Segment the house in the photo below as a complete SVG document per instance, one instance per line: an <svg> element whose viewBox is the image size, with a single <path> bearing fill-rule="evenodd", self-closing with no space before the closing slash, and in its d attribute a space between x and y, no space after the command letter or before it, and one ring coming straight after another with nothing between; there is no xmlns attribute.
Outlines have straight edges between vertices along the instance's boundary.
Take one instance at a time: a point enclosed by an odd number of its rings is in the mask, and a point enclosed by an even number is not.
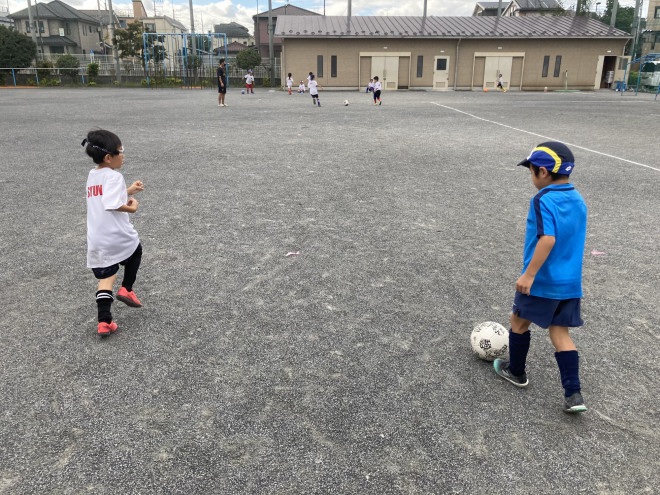
<svg viewBox="0 0 660 495"><path fill-rule="evenodd" d="M649 53L660 53L660 0L649 0L648 12L647 14L645 31L641 33L642 39L642 54L645 55Z"/></svg>
<svg viewBox="0 0 660 495"><path fill-rule="evenodd" d="M313 71L321 85L327 88L346 89L364 88L372 76L379 75L384 90L409 89L440 90L472 90L495 89L498 76L502 74L505 87L517 90L572 89L595 89L603 87L604 74L615 70L615 80L622 76L628 58L623 56L625 47L631 38L629 34L587 17L547 16L519 16L497 18L490 16L463 17L325 16L279 16L275 32L282 41L281 79L290 72L298 80Z"/></svg>
<svg viewBox="0 0 660 495"><path fill-rule="evenodd" d="M227 44L227 57L235 57L238 53L242 51L252 49L242 43L234 41L234 42ZM222 46L213 48L213 55L219 57L224 57L225 53L224 46Z"/></svg>
<svg viewBox="0 0 660 495"><path fill-rule="evenodd" d="M501 16L506 17L536 16L543 15L555 15L564 11L557 0L516 0L508 1L501 1ZM496 16L500 3L495 0L490 2L477 2L474 9L472 16Z"/></svg>
<svg viewBox="0 0 660 495"><path fill-rule="evenodd" d="M268 59L269 55L268 10L257 14L253 16L254 25L255 41L258 50L263 59ZM318 13L288 4L271 10L271 14L273 29L275 28L278 16L321 16ZM282 38L278 36L273 36L273 45L274 57L279 57L282 50Z"/></svg>
<svg viewBox="0 0 660 495"><path fill-rule="evenodd" d="M135 22L139 22L143 24L145 33L164 33L175 34L188 32L187 27L177 20L165 15L159 16L150 16L147 12L141 0L134 0L132 3L133 10L118 16L120 29L126 29L129 23Z"/></svg>
<svg viewBox="0 0 660 495"><path fill-rule="evenodd" d="M48 3L40 3L32 6L32 13L35 26L30 26L28 8L6 16L14 21L16 29L21 33L30 34L33 27L38 26L37 35L37 42L38 52L43 55L82 54L89 54L91 50L98 51L103 49L102 38L98 20L70 6L59 0L54 0Z"/></svg>
<svg viewBox="0 0 660 495"><path fill-rule="evenodd" d="M102 34L101 38L103 44L98 51L94 52L103 54L112 48L112 42L110 34L110 10L78 10L81 12L96 19ZM117 29L119 26L119 21L115 12L113 11L114 24Z"/></svg>
<svg viewBox="0 0 660 495"><path fill-rule="evenodd" d="M8 17L7 16L9 12L8 7L4 6L0 6L0 26L4 26L8 28L9 28L13 26L13 20Z"/></svg>
<svg viewBox="0 0 660 495"><path fill-rule="evenodd" d="M235 42L240 43L246 46L254 46L254 37L250 35L248 29L242 25L235 22L214 25L214 33L224 33L226 36L228 45Z"/></svg>

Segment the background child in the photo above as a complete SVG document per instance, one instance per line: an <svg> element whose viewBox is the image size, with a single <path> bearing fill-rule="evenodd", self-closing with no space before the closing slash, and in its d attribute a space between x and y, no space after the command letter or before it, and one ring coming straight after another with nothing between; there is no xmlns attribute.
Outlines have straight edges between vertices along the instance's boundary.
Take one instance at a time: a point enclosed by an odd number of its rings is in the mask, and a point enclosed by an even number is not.
<svg viewBox="0 0 660 495"><path fill-rule="evenodd" d="M288 76L286 81L289 95L293 94L292 93L292 87L293 83L292 74L288 72Z"/></svg>
<svg viewBox="0 0 660 495"><path fill-rule="evenodd" d="M318 86L322 87L317 82L314 75L312 74L308 77L310 77L308 85L310 92L311 95L313 99L313 104L317 104L319 108L321 106L320 101L320 99L318 95Z"/></svg>
<svg viewBox="0 0 660 495"><path fill-rule="evenodd" d="M368 84L366 88L366 93L372 92L374 88L374 82L373 77Z"/></svg>
<svg viewBox="0 0 660 495"><path fill-rule="evenodd" d="M254 94L253 88L254 84L254 79L253 72L252 70L248 70L248 75L244 76L246 80L246 93L250 94Z"/></svg>
<svg viewBox="0 0 660 495"><path fill-rule="evenodd" d="M144 190L143 182L135 181L128 189L122 174L116 171L122 167L124 159L124 149L119 138L114 133L104 130L90 131L82 143L87 153L97 166L89 172L87 182L87 265L99 280L96 296L98 312L98 324L97 331L99 335L106 336L117 330L117 325L113 321L110 309L113 301L113 287L121 263L125 268L122 285L117 294L117 299L132 307L141 307L142 305L133 291L133 286L141 261L142 250L138 235L130 221L128 213L135 213L138 208L138 202L128 196Z"/></svg>
<svg viewBox="0 0 660 495"><path fill-rule="evenodd" d="M380 98L381 94L381 89L382 87L380 82L378 76L374 76L373 81L374 81L373 92L374 103L376 106L376 104L380 105L382 103Z"/></svg>
<svg viewBox="0 0 660 495"><path fill-rule="evenodd" d="M304 81L301 80L299 85L298 92L300 94L301 94L305 92L305 88Z"/></svg>
<svg viewBox="0 0 660 495"><path fill-rule="evenodd" d="M524 265L522 274L517 281L509 337L510 360L495 359L494 367L497 374L518 387L528 386L528 381L525 371L526 359L530 344L529 324L534 323L542 328L548 328L551 340L556 350L555 357L558 365L565 394L564 411L569 413L582 412L586 410L581 393L578 352L569 334L569 327L580 327L583 323L580 314L580 299L583 295L581 286L583 253L585 244L587 209L582 197L569 182L569 176L575 167L573 153L564 144L557 142L546 142L538 145L527 158L518 164L529 168L532 176L532 182L539 192L531 201L527 221L524 254Z"/></svg>
<svg viewBox="0 0 660 495"><path fill-rule="evenodd" d="M499 91L500 90L506 91L503 86L503 75L501 74L499 74L497 87Z"/></svg>

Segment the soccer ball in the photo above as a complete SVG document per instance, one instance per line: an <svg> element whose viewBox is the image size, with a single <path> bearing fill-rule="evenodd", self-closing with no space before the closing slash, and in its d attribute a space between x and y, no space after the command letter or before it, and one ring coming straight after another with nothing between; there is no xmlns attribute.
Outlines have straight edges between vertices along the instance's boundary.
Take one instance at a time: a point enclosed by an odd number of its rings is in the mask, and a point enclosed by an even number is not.
<svg viewBox="0 0 660 495"><path fill-rule="evenodd" d="M344 106L348 106L349 105L349 101L348 100L344 100L343 104Z"/></svg>
<svg viewBox="0 0 660 495"><path fill-rule="evenodd" d="M501 358L508 359L508 351L509 337L508 332L501 324L494 322L484 322L475 326L471 334L471 346L476 355L480 358L488 361L492 361L497 358Z"/></svg>
<svg viewBox="0 0 660 495"><path fill-rule="evenodd" d="M241 94L245 94L245 90L241 90Z"/></svg>

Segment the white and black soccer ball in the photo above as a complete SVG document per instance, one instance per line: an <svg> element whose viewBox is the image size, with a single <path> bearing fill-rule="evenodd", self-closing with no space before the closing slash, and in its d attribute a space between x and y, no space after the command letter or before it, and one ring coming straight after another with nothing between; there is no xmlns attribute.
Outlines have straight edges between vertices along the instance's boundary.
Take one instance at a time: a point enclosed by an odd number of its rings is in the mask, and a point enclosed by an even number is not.
<svg viewBox="0 0 660 495"><path fill-rule="evenodd" d="M349 101L348 100L344 100L343 103L344 106L348 106L349 105Z"/></svg>
<svg viewBox="0 0 660 495"><path fill-rule="evenodd" d="M474 327L471 334L471 346L476 355L480 358L489 361L493 361L497 358L508 360L509 352L509 333L507 329L498 323L489 321L481 323Z"/></svg>

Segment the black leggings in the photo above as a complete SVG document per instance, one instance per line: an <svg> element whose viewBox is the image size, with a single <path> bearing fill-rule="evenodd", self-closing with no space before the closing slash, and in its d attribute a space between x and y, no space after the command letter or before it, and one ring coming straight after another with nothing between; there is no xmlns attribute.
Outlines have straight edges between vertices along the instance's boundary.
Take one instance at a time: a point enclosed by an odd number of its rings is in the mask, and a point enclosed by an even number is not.
<svg viewBox="0 0 660 495"><path fill-rule="evenodd" d="M137 248L131 256L125 260L119 263L125 267L124 276L122 283L122 287L125 287L129 292L132 291L133 285L135 282L138 270L141 264L142 250L141 244L138 244Z"/></svg>

